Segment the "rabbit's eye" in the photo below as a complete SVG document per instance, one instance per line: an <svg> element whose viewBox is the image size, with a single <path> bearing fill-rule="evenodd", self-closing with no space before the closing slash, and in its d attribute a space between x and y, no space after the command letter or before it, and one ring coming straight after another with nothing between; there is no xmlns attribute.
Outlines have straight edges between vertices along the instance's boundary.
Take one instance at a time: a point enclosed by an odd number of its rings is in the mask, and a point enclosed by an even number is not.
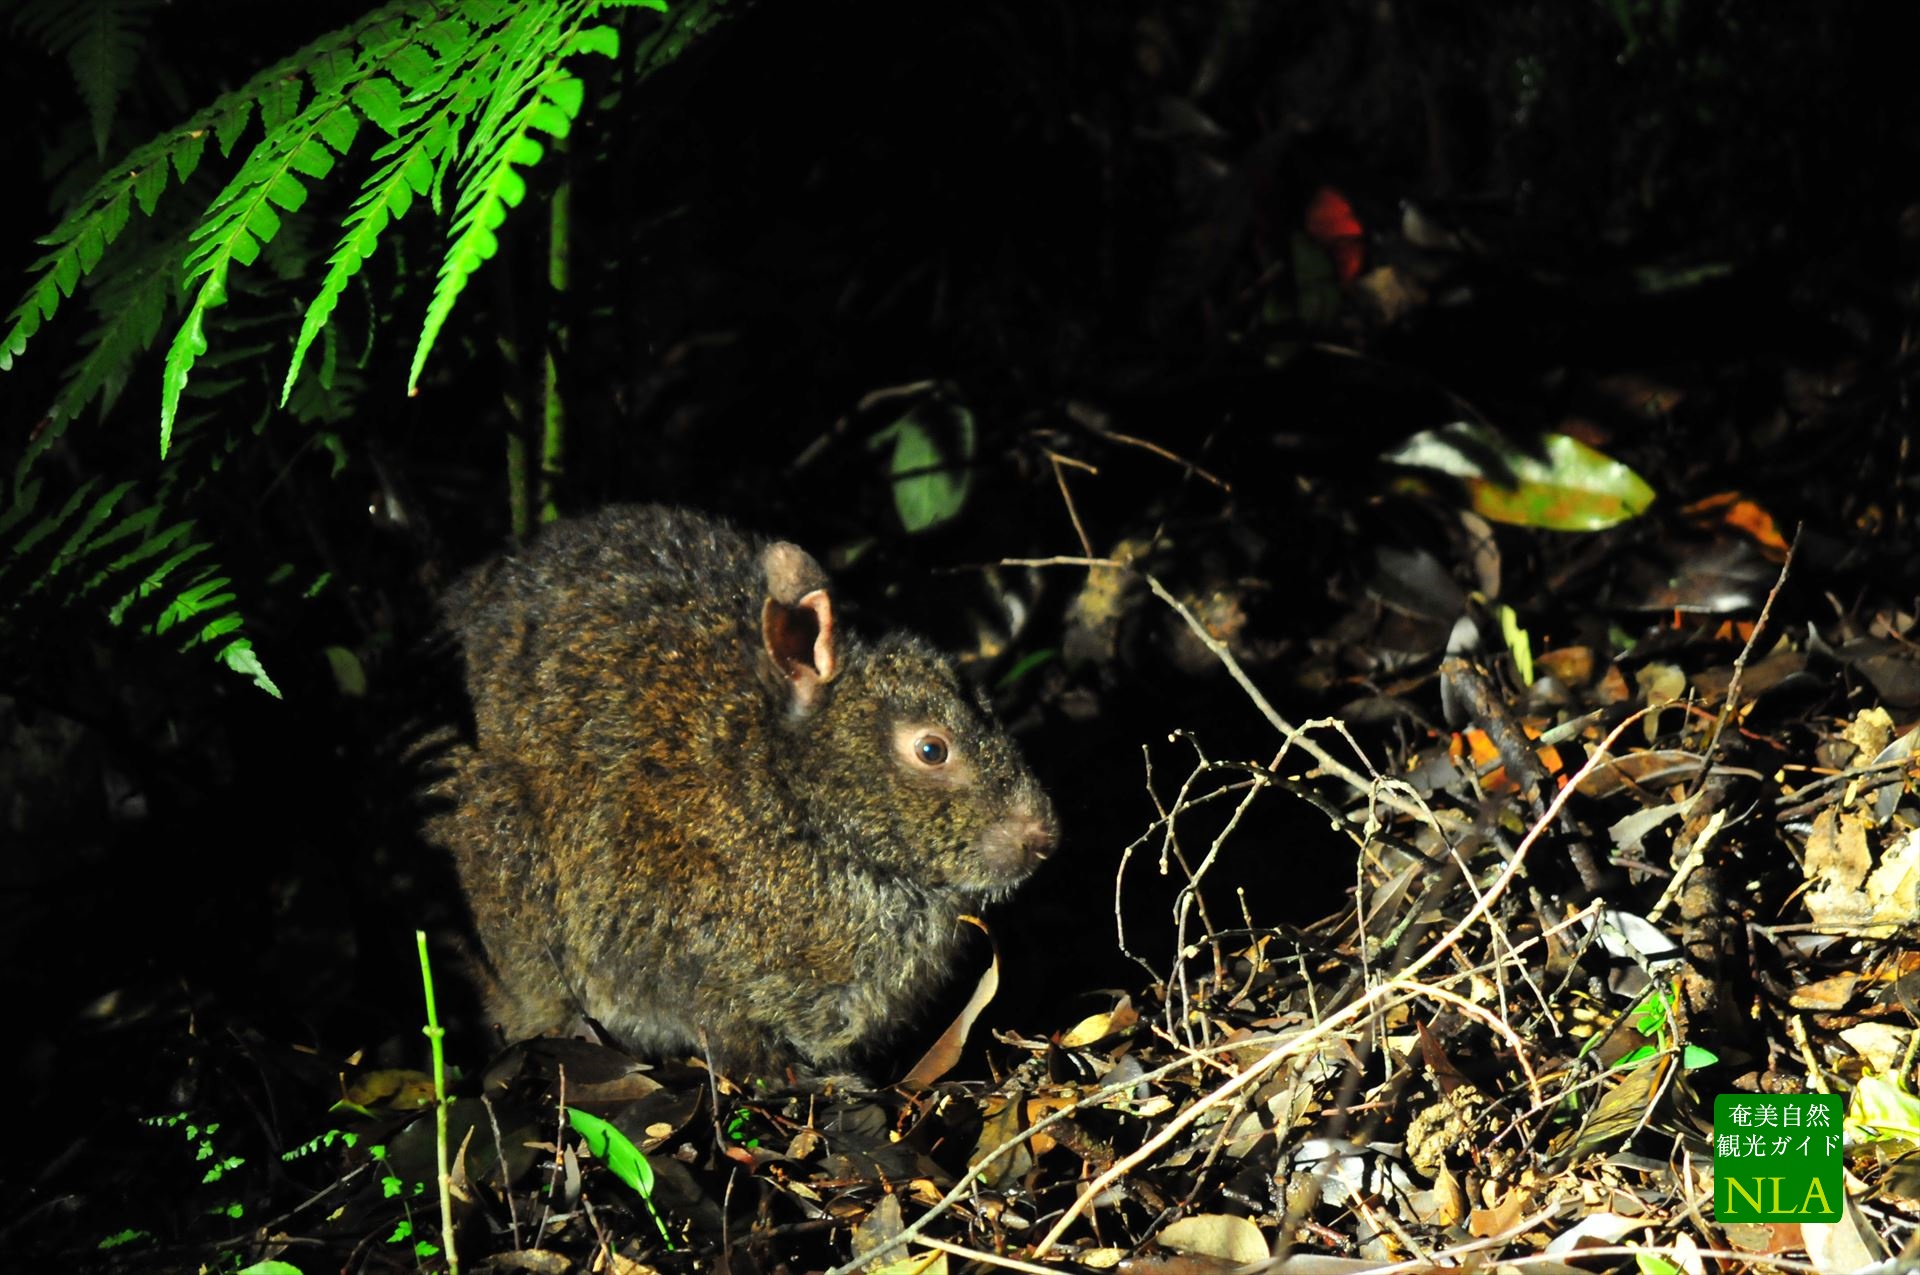
<svg viewBox="0 0 1920 1275"><path fill-rule="evenodd" d="M947 740L939 734L928 733L918 737L913 743L913 755L921 763L930 767L936 767L945 764L950 756L950 746Z"/></svg>

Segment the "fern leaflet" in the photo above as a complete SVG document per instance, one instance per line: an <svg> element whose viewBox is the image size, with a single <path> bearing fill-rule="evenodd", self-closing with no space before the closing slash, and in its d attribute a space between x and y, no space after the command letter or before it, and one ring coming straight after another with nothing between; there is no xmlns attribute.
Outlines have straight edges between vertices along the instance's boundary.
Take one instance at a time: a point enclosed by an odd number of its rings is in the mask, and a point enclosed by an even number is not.
<svg viewBox="0 0 1920 1275"><path fill-rule="evenodd" d="M597 4L575 0L525 21L510 24L503 41L505 60L495 77L483 114L463 152L464 173L450 241L409 370L408 388L416 389L422 368L454 304L473 272L498 251L495 231L526 194L525 180L514 166L537 163L545 149L530 133L536 129L558 139L567 136L583 102L584 85L561 66L561 58L579 53L616 54L618 35L611 27L580 28Z"/></svg>

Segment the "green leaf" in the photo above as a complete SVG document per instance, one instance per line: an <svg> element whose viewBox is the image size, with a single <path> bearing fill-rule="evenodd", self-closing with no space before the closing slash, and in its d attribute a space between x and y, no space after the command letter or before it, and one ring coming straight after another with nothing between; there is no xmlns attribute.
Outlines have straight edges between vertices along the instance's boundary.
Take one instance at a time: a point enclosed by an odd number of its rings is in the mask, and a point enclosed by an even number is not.
<svg viewBox="0 0 1920 1275"><path fill-rule="evenodd" d="M1645 1036L1654 1036L1663 1030L1670 1021L1673 1007L1672 996L1662 988L1649 993L1634 1010L1636 1030Z"/></svg>
<svg viewBox="0 0 1920 1275"><path fill-rule="evenodd" d="M132 192L133 197L138 203L143 214L151 216L160 195L164 192L167 182L167 167L162 163L147 166L134 174ZM124 201L121 206L124 211Z"/></svg>
<svg viewBox="0 0 1920 1275"><path fill-rule="evenodd" d="M402 111L403 97L401 90L390 80L381 76L373 76L355 86L348 95L351 102L372 123L390 136L398 136L404 121Z"/></svg>
<svg viewBox="0 0 1920 1275"><path fill-rule="evenodd" d="M995 690L1003 690L1016 684L1033 670L1058 658L1059 652L1052 647L1031 652L1018 660L995 684Z"/></svg>
<svg viewBox="0 0 1920 1275"><path fill-rule="evenodd" d="M71 494L62 509L51 517L42 520L29 529L10 546L9 557L19 557L28 553L74 515L99 480L96 476L85 481Z"/></svg>
<svg viewBox="0 0 1920 1275"><path fill-rule="evenodd" d="M62 297L71 296L80 278L80 272L77 254L70 250L60 254L54 264L52 276ZM75 237L76 243L80 236L77 233Z"/></svg>
<svg viewBox="0 0 1920 1275"><path fill-rule="evenodd" d="M1497 431L1475 423L1457 422L1415 435L1384 456L1390 463L1441 473L1461 480L1477 513L1494 521L1551 530L1592 531L1616 525L1644 512L1655 498L1651 487L1630 468L1567 435L1548 433L1539 437L1540 456L1521 449Z"/></svg>
<svg viewBox="0 0 1920 1275"><path fill-rule="evenodd" d="M167 577L179 568L209 550L212 546L205 542L195 542L176 552L155 566L151 567L135 591L142 598L153 596L162 592L166 585ZM162 625L151 629L156 635L164 632L169 625Z"/></svg>
<svg viewBox="0 0 1920 1275"><path fill-rule="evenodd" d="M975 424L971 412L963 406L932 400L917 405L906 415L869 438L870 451L893 444L888 467L897 514L908 533L924 532L951 520L963 509L971 484L970 466L975 450ZM957 456L950 458L934 431L942 425Z"/></svg>
<svg viewBox="0 0 1920 1275"><path fill-rule="evenodd" d="M407 91L414 91L430 84L441 71L438 60L417 44L410 41L397 46L383 61L384 66Z"/></svg>
<svg viewBox="0 0 1920 1275"><path fill-rule="evenodd" d="M558 139L565 139L570 133L572 119L565 111L551 103L543 102L532 105L528 115L528 126Z"/></svg>
<svg viewBox="0 0 1920 1275"><path fill-rule="evenodd" d="M224 606L235 599L231 591L218 593L231 582L228 577L213 575L176 594L168 601L155 625L155 635L163 634L177 624L182 623L208 611Z"/></svg>
<svg viewBox="0 0 1920 1275"><path fill-rule="evenodd" d="M253 649L249 640L243 638L234 641L223 647L216 658L221 663L237 673L250 679L255 686L277 699L283 698L280 690L267 673Z"/></svg>
<svg viewBox="0 0 1920 1275"><path fill-rule="evenodd" d="M474 31L457 11L450 11L442 20L427 24L419 30L419 38L432 49L438 59L445 61L461 58L474 41Z"/></svg>
<svg viewBox="0 0 1920 1275"><path fill-rule="evenodd" d="M285 1262L276 1260L267 1260L252 1264L235 1272L235 1275L303 1275L302 1271L297 1267Z"/></svg>
<svg viewBox="0 0 1920 1275"><path fill-rule="evenodd" d="M408 390L416 390L426 358L472 273L498 252L498 242L492 231L504 221L507 209L524 200L525 182L511 165L517 159L525 163L537 160L544 151L537 142L519 133L501 151L486 173L470 180L461 194L464 210L456 215L455 225L457 233L446 254L409 371Z"/></svg>
<svg viewBox="0 0 1920 1275"><path fill-rule="evenodd" d="M325 647L324 653L327 658L337 689L344 695L354 698L363 698L368 690L369 682L363 663L352 649L337 645Z"/></svg>
<svg viewBox="0 0 1920 1275"><path fill-rule="evenodd" d="M401 138L376 152L376 158L385 161L367 180L345 220L343 237L331 257L318 294L307 308L282 388L281 405L286 405L312 342L327 324L344 289L375 250L389 223L405 215L416 194L425 193L432 177L436 130L416 124ZM450 135L438 132L441 145Z"/></svg>
<svg viewBox="0 0 1920 1275"><path fill-rule="evenodd" d="M231 154L252 115L255 105L254 99L250 96L234 95L213 124L215 137L223 156Z"/></svg>
<svg viewBox="0 0 1920 1275"><path fill-rule="evenodd" d="M204 154L206 135L204 130L197 129L180 135L179 140L171 152L171 160L179 181L183 183L192 176ZM164 186L165 159L158 165L161 182Z"/></svg>
<svg viewBox="0 0 1920 1275"><path fill-rule="evenodd" d="M327 112L322 118L316 131L319 139L334 151L343 156L348 153L358 133L360 117L351 110L344 109ZM325 176L319 173L312 176Z"/></svg>
<svg viewBox="0 0 1920 1275"><path fill-rule="evenodd" d="M178 262L170 245L161 245L128 262L123 262L95 293L90 306L101 318L80 342L83 355L69 372L50 411L50 433L62 428L98 396L104 413L118 397L137 357L153 345L158 336Z"/></svg>
<svg viewBox="0 0 1920 1275"><path fill-rule="evenodd" d="M610 25L599 25L582 29L574 36L569 49L569 54L596 54L609 58L617 58L619 49L619 33L617 28ZM658 11L665 12L665 5L661 3Z"/></svg>
<svg viewBox="0 0 1920 1275"><path fill-rule="evenodd" d="M583 105L585 88L584 82L577 77L561 72L540 86L538 94L564 113L569 122L577 116Z"/></svg>
<svg viewBox="0 0 1920 1275"><path fill-rule="evenodd" d="M272 79L258 99L263 129L270 136L277 132L285 122L293 116L299 107L302 91L302 82L298 74L288 73Z"/></svg>
<svg viewBox="0 0 1920 1275"><path fill-rule="evenodd" d="M570 1106L567 1110L570 1125L585 1141L592 1154L606 1164L610 1172L644 1198L650 1197L654 1186L654 1175L645 1157L620 1130L602 1118Z"/></svg>
<svg viewBox="0 0 1920 1275"><path fill-rule="evenodd" d="M243 617L236 612L228 612L201 628L195 636L182 646L182 651L203 644L212 643L238 630L244 623ZM230 604L237 596L230 591L218 597L207 600L207 609Z"/></svg>
<svg viewBox="0 0 1920 1275"><path fill-rule="evenodd" d="M101 1239L97 1247L102 1250L110 1250L140 1239L151 1238L151 1233L144 1230L128 1228ZM246 1275L243 1271L237 1275Z"/></svg>
<svg viewBox="0 0 1920 1275"><path fill-rule="evenodd" d="M207 278L168 354L163 370L161 428L163 457L170 446L180 396L188 382L194 362L206 351L205 316L225 300L226 273L230 261L249 266L278 234L283 222L274 206L292 213L303 208L309 193L296 172L304 171L319 176L331 171L333 160L321 141L340 112L336 104L318 100L284 136L271 132L256 148L192 236L199 242L186 261L185 275L188 281ZM279 94L275 102L297 101L298 80L290 75L271 82ZM317 333L331 306L316 319L310 314L304 324ZM286 99L284 85L294 85L294 97ZM282 396L292 388L291 371ZM297 347L304 356L305 340Z"/></svg>
<svg viewBox="0 0 1920 1275"><path fill-rule="evenodd" d="M123 191L102 206L98 224L104 243L111 243L125 226L130 216L128 192ZM164 165L160 169L161 180L164 184Z"/></svg>
<svg viewBox="0 0 1920 1275"><path fill-rule="evenodd" d="M289 212L297 212L306 202L307 192L303 183L289 171L281 173L264 185L264 197L259 206L265 208L269 202ZM274 232L263 232L252 226L250 218L250 226L263 242L270 241L277 230L277 218ZM298 168L297 152L288 156L287 163L292 168ZM320 152L324 158L326 153L322 148ZM331 166L331 161L328 157L326 165Z"/></svg>
<svg viewBox="0 0 1920 1275"><path fill-rule="evenodd" d="M164 459L171 445L179 398L187 383L194 360L208 349L203 327L206 310L225 302L225 266L222 262L208 277L187 316L170 345L163 369L160 453Z"/></svg>
<svg viewBox="0 0 1920 1275"><path fill-rule="evenodd" d="M21 471L17 468L14 487L14 498L11 504L0 510L0 534L9 531L34 510L44 489L44 480L37 478L27 481Z"/></svg>
<svg viewBox="0 0 1920 1275"><path fill-rule="evenodd" d="M447 249L409 371L409 389L417 389L421 372L454 305L474 271L497 253L495 233L508 211L525 199L526 183L515 167L537 163L545 149L527 134L533 127L557 136L570 126L583 94L562 82L572 79L559 64L576 47L587 15L597 6L582 0L555 0L543 11L471 1L462 11L485 36L465 52L470 59L489 52L496 68L483 84L472 76L474 90L485 94L462 151L463 168L453 220L454 236ZM438 183L455 154L453 145L439 149L440 166L434 190L438 208ZM596 51L606 46L603 36L585 40ZM448 126L438 117L433 127Z"/></svg>
<svg viewBox="0 0 1920 1275"><path fill-rule="evenodd" d="M343 45L318 51L306 62L305 71L317 99L335 96L359 64L353 50Z"/></svg>
<svg viewBox="0 0 1920 1275"><path fill-rule="evenodd" d="M1849 1140L1874 1141L1896 1140L1920 1144L1920 1099L1892 1081L1875 1075L1866 1075L1857 1082L1849 1098L1844 1124Z"/></svg>
<svg viewBox="0 0 1920 1275"><path fill-rule="evenodd" d="M138 510L122 519L87 545L84 552L89 555L94 555L123 540L147 534L160 518L163 508L156 504ZM191 526L191 522L181 522L173 526L166 534L171 537L186 534ZM89 589L96 587L104 581L97 578L89 581L85 587ZM115 564L110 570L117 569L119 564Z"/></svg>
<svg viewBox="0 0 1920 1275"><path fill-rule="evenodd" d="M56 553L54 571L68 564L77 558L103 522L110 516L119 503L136 485L131 481L124 481L108 490L95 501L86 515L73 530Z"/></svg>
<svg viewBox="0 0 1920 1275"><path fill-rule="evenodd" d="M1534 680L1534 668L1530 635L1519 622L1517 614L1512 607L1501 604L1496 609L1501 628L1503 640L1514 660L1515 670L1522 685L1531 686Z"/></svg>
<svg viewBox="0 0 1920 1275"><path fill-rule="evenodd" d="M1714 1065L1719 1061L1717 1055L1704 1048L1690 1044L1683 1047L1682 1059L1684 1069L1694 1070Z"/></svg>
<svg viewBox="0 0 1920 1275"><path fill-rule="evenodd" d="M148 534L137 544L110 563L103 572L87 585L89 589L105 582L106 578L123 574L131 567L166 550L179 540L193 533L194 523L190 520L180 520L155 533ZM132 527L143 534L156 519L160 509L156 506L132 516L123 525ZM122 527L116 527L90 546L91 551L123 539ZM122 607L142 591L143 585L121 601ZM116 617L110 617L115 625L121 621Z"/></svg>
<svg viewBox="0 0 1920 1275"><path fill-rule="evenodd" d="M104 250L105 240L103 228L97 224L85 229L76 239L74 247L80 270L83 274L90 273L99 260Z"/></svg>
<svg viewBox="0 0 1920 1275"><path fill-rule="evenodd" d="M306 140L294 150L289 161L291 168L303 176L313 179L324 179L331 171L334 165L333 155L318 137ZM349 112L340 112L328 118L344 118L351 121L352 117ZM287 205L289 211L297 210L299 205ZM306 191L300 188L300 196L303 203Z"/></svg>

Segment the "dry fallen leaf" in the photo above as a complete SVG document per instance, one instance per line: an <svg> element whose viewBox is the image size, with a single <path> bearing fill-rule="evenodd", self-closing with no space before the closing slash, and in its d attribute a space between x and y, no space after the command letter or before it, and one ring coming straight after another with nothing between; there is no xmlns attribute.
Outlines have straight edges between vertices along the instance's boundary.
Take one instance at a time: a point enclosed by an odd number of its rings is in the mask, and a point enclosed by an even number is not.
<svg viewBox="0 0 1920 1275"><path fill-rule="evenodd" d="M1257 1225L1245 1217L1223 1214L1199 1214L1180 1219L1162 1229L1155 1238L1162 1246L1184 1252L1216 1257L1226 1261L1242 1264L1268 1261L1272 1256L1270 1246Z"/></svg>
<svg viewBox="0 0 1920 1275"><path fill-rule="evenodd" d="M1801 1222L1800 1228L1809 1258L1822 1275L1842 1275L1865 1270L1887 1260L1889 1254L1853 1200L1847 1199L1842 1220L1834 1223Z"/></svg>
<svg viewBox="0 0 1920 1275"><path fill-rule="evenodd" d="M1021 1119L1023 1104L1016 1099L1004 1103L997 1112L990 1112L982 1125L977 1143L969 1160L969 1166L976 1166L995 1150L1017 1138L1024 1127ZM993 1162L983 1176L983 1182L992 1189L1000 1189L1018 1182L1032 1169L1034 1161L1030 1144L1023 1143Z"/></svg>
<svg viewBox="0 0 1920 1275"><path fill-rule="evenodd" d="M1790 1003L1794 1008L1821 1011L1839 1010L1847 1004L1860 978L1857 972L1845 972L1796 987L1790 993Z"/></svg>
<svg viewBox="0 0 1920 1275"><path fill-rule="evenodd" d="M1872 864L1866 818L1853 812L1828 810L1818 817L1806 845L1805 872L1811 886L1805 896L1806 908L1816 924L1887 933L1920 914L1920 831L1911 832L1881 853L1878 865Z"/></svg>
<svg viewBox="0 0 1920 1275"><path fill-rule="evenodd" d="M1876 1022L1857 1024L1839 1031L1838 1035L1866 1062L1873 1073L1884 1075L1896 1073L1906 1052L1911 1030Z"/></svg>
<svg viewBox="0 0 1920 1275"><path fill-rule="evenodd" d="M430 1106L433 1101L433 1084L431 1076L419 1071L400 1069L387 1069L367 1072L351 1077L342 1076L342 1100L360 1110L411 1110Z"/></svg>
<svg viewBox="0 0 1920 1275"><path fill-rule="evenodd" d="M907 1089L923 1088L937 1080L957 1063L973 1024L979 1014L997 993L999 974L998 954L996 950L987 969L983 972L967 1003L941 1036L913 1066L898 1084ZM984 923L972 916L961 916L960 920L974 925L992 938Z"/></svg>

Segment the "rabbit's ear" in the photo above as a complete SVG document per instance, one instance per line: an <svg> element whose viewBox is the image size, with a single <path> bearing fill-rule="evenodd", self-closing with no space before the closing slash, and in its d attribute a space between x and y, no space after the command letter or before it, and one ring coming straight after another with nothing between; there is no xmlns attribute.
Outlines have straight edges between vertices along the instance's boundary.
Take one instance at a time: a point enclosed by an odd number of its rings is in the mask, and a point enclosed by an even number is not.
<svg viewBox="0 0 1920 1275"><path fill-rule="evenodd" d="M784 540L767 545L760 554L767 598L788 606L798 605L807 594L827 589L831 583L827 574L814 558L798 545Z"/></svg>
<svg viewBox="0 0 1920 1275"><path fill-rule="evenodd" d="M801 714L813 711L821 701L825 688L839 673L839 659L831 599L826 574L809 554L792 543L780 542L770 546L761 554L768 587L762 613L762 637L767 658L792 692L794 709Z"/></svg>

